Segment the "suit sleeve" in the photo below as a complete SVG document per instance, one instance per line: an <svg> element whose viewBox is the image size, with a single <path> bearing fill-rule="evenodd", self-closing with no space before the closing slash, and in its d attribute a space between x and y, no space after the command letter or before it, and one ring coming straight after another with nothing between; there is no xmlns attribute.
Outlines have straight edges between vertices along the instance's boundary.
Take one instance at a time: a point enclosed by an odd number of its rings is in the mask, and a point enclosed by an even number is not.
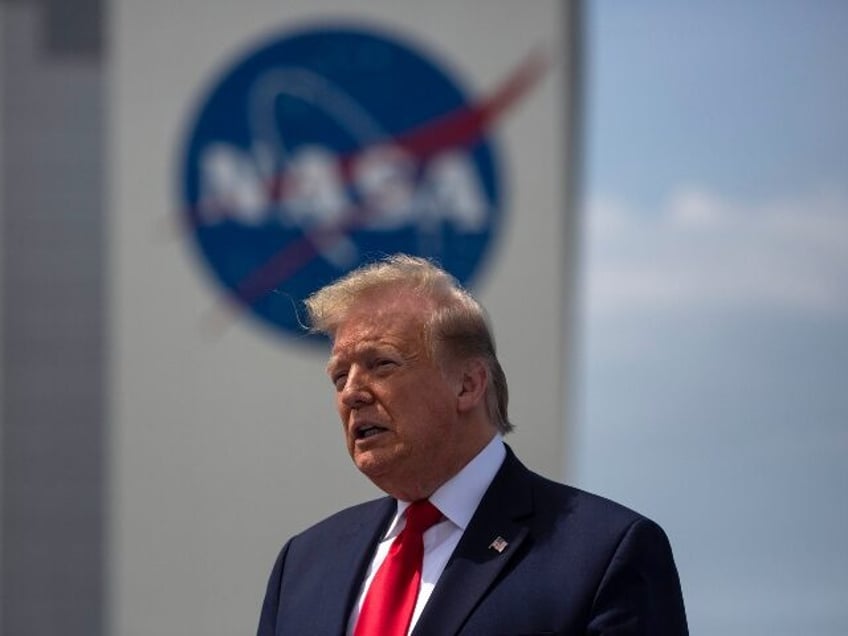
<svg viewBox="0 0 848 636"><path fill-rule="evenodd" d="M259 624L257 631L257 636L276 636L277 617L282 577L282 572L289 544L287 543L280 552L276 560L270 575L261 611Z"/></svg>
<svg viewBox="0 0 848 636"><path fill-rule="evenodd" d="M624 534L606 570L594 600L591 618L587 632L589 636L688 636L688 630L680 584L669 541L661 528L652 521L642 518L633 523Z"/></svg>

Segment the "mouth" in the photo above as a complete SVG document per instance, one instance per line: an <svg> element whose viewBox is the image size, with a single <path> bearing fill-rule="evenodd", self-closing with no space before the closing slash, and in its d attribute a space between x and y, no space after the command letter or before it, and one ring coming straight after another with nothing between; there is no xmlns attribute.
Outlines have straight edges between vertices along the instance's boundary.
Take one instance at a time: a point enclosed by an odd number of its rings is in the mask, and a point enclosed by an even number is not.
<svg viewBox="0 0 848 636"><path fill-rule="evenodd" d="M389 430L384 427L372 424L362 424L364 425L357 426L354 431L354 438L357 440L363 440L371 438Z"/></svg>

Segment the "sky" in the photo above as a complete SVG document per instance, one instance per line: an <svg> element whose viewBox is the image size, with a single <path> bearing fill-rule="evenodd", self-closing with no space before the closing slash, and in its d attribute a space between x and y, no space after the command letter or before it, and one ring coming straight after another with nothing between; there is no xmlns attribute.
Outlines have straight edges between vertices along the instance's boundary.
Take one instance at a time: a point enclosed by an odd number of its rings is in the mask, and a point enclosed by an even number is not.
<svg viewBox="0 0 848 636"><path fill-rule="evenodd" d="M848 265L848 5L843 2L599 2L586 3L585 172L581 266L581 334L574 410L578 432L568 451L580 486L619 500L655 518L669 532L682 578L692 634L843 634L848 632L848 552L843 539L848 533Z"/></svg>

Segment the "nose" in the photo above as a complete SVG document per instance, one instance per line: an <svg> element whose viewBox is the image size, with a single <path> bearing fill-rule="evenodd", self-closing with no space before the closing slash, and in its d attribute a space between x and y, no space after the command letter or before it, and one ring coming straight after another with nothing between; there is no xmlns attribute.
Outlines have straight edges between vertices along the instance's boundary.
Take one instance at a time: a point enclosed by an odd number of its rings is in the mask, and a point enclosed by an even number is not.
<svg viewBox="0 0 848 636"><path fill-rule="evenodd" d="M340 395L341 402L348 408L353 409L360 408L373 402L373 396L368 386L367 379L357 370L351 369L345 383Z"/></svg>

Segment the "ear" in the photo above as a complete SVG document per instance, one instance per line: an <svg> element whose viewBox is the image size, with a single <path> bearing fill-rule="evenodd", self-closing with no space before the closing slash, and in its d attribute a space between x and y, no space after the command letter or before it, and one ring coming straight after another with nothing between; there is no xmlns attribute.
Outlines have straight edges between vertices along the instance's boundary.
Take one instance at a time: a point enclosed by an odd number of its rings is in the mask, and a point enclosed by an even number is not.
<svg viewBox="0 0 848 636"><path fill-rule="evenodd" d="M488 369L480 359L474 358L464 361L461 365L457 396L457 409L461 412L469 412L484 402L488 380Z"/></svg>

